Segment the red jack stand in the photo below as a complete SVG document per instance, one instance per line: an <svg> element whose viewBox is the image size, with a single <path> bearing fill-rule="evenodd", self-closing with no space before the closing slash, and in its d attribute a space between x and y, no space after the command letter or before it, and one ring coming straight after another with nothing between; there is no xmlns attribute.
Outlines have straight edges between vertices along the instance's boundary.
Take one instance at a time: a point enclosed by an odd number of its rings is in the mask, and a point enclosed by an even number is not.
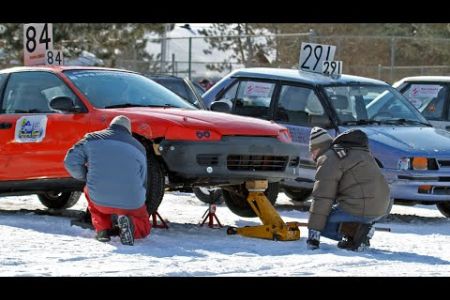
<svg viewBox="0 0 450 300"><path fill-rule="evenodd" d="M155 212L151 214L152 220L152 227L155 228L163 228L167 229L169 228L167 224L163 219L158 212ZM159 225L157 219L158 217L160 221L161 219L161 223Z"/></svg>
<svg viewBox="0 0 450 300"><path fill-rule="evenodd" d="M220 222L215 212L216 212L216 205L214 204L209 204L209 207L205 212L202 217L202 218L205 217L200 225L201 226L203 226L208 218L209 218L208 225L208 227L213 228L222 228L223 226ZM215 218L218 224L214 224L214 218Z"/></svg>

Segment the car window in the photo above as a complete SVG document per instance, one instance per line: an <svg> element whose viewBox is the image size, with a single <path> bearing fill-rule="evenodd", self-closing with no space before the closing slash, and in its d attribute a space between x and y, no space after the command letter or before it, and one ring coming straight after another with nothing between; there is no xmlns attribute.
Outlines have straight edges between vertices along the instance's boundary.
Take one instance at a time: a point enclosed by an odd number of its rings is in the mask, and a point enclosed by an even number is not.
<svg viewBox="0 0 450 300"><path fill-rule="evenodd" d="M178 95L192 103L193 102L187 91L186 87L183 81L181 80L172 80L156 79L152 79L154 80Z"/></svg>
<svg viewBox="0 0 450 300"><path fill-rule="evenodd" d="M276 109L275 110L275 121L283 122L303 126L311 126L312 116L323 116L325 112L321 103L313 90L309 88L287 85L283 85L280 94Z"/></svg>
<svg viewBox="0 0 450 300"><path fill-rule="evenodd" d="M416 125L419 123L428 124L425 118L414 107L407 99L394 89L385 85L363 85L353 84L348 86L344 85L325 86L324 89L327 95L329 102L336 112L341 125L357 125L356 122L363 124L368 122L389 123L400 123L403 125Z"/></svg>
<svg viewBox="0 0 450 300"><path fill-rule="evenodd" d="M81 105L75 94L67 87L63 81L54 74L47 72L19 72L17 73L12 73L10 78L5 88L4 96L2 104L2 113L48 113L55 112L50 108L49 104L52 99L56 97L63 96L71 98L75 105Z"/></svg>
<svg viewBox="0 0 450 300"><path fill-rule="evenodd" d="M239 85L239 81L236 81L220 98L219 100L230 100L233 102L236 97L237 90Z"/></svg>
<svg viewBox="0 0 450 300"><path fill-rule="evenodd" d="M430 120L445 120L444 111L447 93L448 88L445 85L430 83L431 84L421 83L419 84L410 84L402 93L422 114L426 118Z"/></svg>
<svg viewBox="0 0 450 300"><path fill-rule="evenodd" d="M2 89L3 85L5 82L8 74L0 74L0 90Z"/></svg>
<svg viewBox="0 0 450 300"><path fill-rule="evenodd" d="M232 101L234 102L234 112L239 115L250 116L261 118L269 119L269 113L271 100L275 86L275 83L264 82L254 81L242 81L239 86L238 90L237 95Z"/></svg>
<svg viewBox="0 0 450 300"><path fill-rule="evenodd" d="M138 74L121 71L101 70L69 70L64 72L74 84L88 99L96 108L114 108L123 106L128 107L138 106L155 107L170 107L190 109L197 109L193 105L171 91L152 80L144 76Z"/></svg>

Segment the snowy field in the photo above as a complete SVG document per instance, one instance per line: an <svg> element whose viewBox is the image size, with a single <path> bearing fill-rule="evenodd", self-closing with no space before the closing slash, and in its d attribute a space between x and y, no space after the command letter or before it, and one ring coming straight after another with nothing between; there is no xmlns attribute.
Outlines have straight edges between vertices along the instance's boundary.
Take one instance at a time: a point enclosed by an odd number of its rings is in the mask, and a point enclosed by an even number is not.
<svg viewBox="0 0 450 300"><path fill-rule="evenodd" d="M137 240L133 247L122 245L116 236L110 243L100 243L94 239L95 233L91 230L70 226L70 218L35 214L27 210L44 209L35 196L6 197L0 199L0 276L450 276L450 221L444 218L434 206L394 206L391 216L378 227L391 227L392 233L376 231L371 243L371 249L358 253L338 249L334 241L322 237L321 249L316 251L307 250L305 244L307 229L302 227L300 241L282 242L245 238L238 235L227 236L226 228L214 229L197 226L207 206L195 198L192 194L167 193L159 210L160 214L170 222L170 230L154 228L151 235L143 240ZM291 202L284 194L279 194L277 208L285 221L307 221L308 215L299 205ZM241 218L231 213L225 206L221 205L216 212L222 224L236 226L259 225L259 219ZM84 210L87 204L83 197L71 210Z"/></svg>

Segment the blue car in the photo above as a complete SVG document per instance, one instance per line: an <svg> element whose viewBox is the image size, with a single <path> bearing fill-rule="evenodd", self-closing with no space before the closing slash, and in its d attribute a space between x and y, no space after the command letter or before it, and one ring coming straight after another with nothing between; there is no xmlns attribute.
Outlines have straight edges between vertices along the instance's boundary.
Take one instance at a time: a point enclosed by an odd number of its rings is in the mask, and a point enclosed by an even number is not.
<svg viewBox="0 0 450 300"><path fill-rule="evenodd" d="M438 208L446 217L450 217L450 133L432 126L408 100L396 90L386 83L378 80L348 75L331 76L289 69L259 68L249 68L234 71L220 81L203 95L203 100L212 110L272 120L285 126L289 129L294 141L301 144L299 177L294 180L284 180L283 187L285 193L294 200L303 201L310 195L314 183L315 167L308 150L309 134L312 127L319 126L327 129L331 135L335 136L350 128L359 128L369 136L371 150L390 185L392 198L398 203L420 204L436 204Z"/></svg>

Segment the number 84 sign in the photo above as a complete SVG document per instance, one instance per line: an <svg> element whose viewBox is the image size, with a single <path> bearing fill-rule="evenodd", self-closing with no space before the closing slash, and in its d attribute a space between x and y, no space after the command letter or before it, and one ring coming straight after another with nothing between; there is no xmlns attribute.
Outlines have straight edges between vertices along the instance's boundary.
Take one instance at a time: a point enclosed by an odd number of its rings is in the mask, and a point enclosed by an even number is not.
<svg viewBox="0 0 450 300"><path fill-rule="evenodd" d="M24 34L23 38L24 44L24 65L28 66L39 65L62 65L63 59L62 52L53 49L53 27L51 23L30 23L24 25Z"/></svg>

